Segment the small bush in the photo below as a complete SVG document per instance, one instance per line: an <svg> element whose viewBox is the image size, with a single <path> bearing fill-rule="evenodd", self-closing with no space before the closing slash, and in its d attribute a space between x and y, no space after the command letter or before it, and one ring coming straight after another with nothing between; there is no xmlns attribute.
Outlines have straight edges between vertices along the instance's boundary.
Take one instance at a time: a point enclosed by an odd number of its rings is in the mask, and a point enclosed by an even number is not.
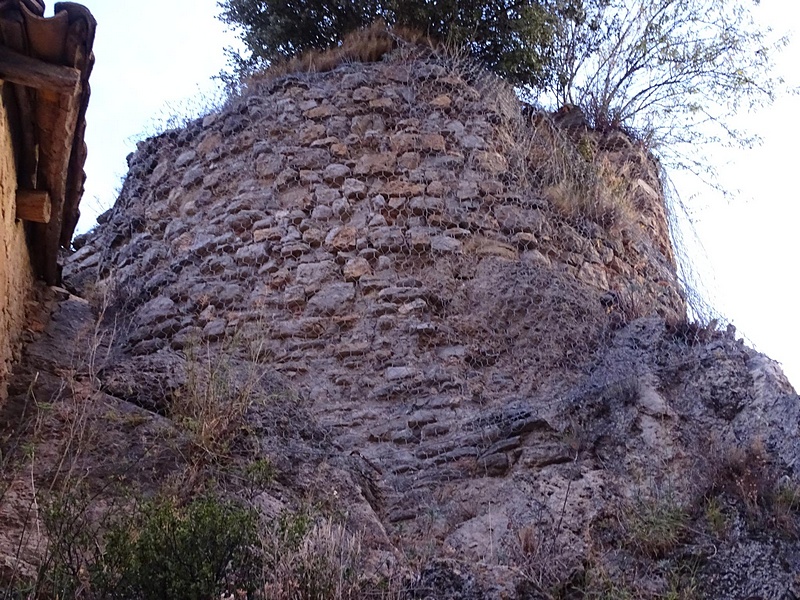
<svg viewBox="0 0 800 600"><path fill-rule="evenodd" d="M5 598L46 599L52 598L97 600L107 598L123 600L205 600L231 597L276 600L355 600L359 598L398 598L397 581L366 579L362 573L361 538L348 533L344 527L312 511L288 512L264 528L260 528L257 516L253 511L232 502L213 497L198 498L183 506L165 497L137 505L127 512L116 506L97 523L92 524L87 516L85 498L68 496L65 502L56 503L47 510L46 523L50 540L47 554L36 578L30 581L15 580Z"/></svg>
<svg viewBox="0 0 800 600"><path fill-rule="evenodd" d="M92 518L88 510L91 500L74 491L50 500L43 512L48 544L36 577L30 581L14 581L10 597L32 599L52 598L93 600L104 598L161 600L203 600L239 589L247 591L257 589L261 576L257 519L253 512L230 502L211 497L197 499L182 507L171 500L161 499L125 508L119 504L106 508L105 514Z"/></svg>
<svg viewBox="0 0 800 600"><path fill-rule="evenodd" d="M92 567L93 579L100 589L113 590L116 597L131 598L200 600L219 597L222 592L231 592L237 589L251 590L255 588L259 573L256 546L258 541L256 519L253 513L232 503L212 498L200 498L181 508L170 500L159 500L144 505L139 513L128 522L112 528L106 535L106 548L102 559Z"/></svg>

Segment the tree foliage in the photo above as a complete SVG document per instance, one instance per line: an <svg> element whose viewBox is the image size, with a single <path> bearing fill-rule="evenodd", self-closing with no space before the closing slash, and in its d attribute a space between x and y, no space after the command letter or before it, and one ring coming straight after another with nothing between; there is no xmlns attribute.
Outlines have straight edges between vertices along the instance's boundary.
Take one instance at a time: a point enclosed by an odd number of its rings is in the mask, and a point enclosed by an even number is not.
<svg viewBox="0 0 800 600"><path fill-rule="evenodd" d="M336 45L349 32L367 25L384 14L384 4L379 0L353 0L342 2L333 2L329 0L221 0L219 4L222 9L220 17L222 21L237 28L246 49L251 55L248 59L254 65L262 65L281 58L291 57L310 49L323 49Z"/></svg>
<svg viewBox="0 0 800 600"><path fill-rule="evenodd" d="M220 0L221 19L238 30L248 56L234 55L235 69L240 73L263 67L275 60L291 57L310 49L324 49L338 45L347 33L381 19L389 25L407 27L455 47L466 47L473 56L515 84L544 86L551 75L553 39L560 28L558 21L575 13L580 0L352 0L348 2L325 0Z"/></svg>
<svg viewBox="0 0 800 600"><path fill-rule="evenodd" d="M560 28L559 22L570 17L575 1L453 0L440 1L430 0L395 0L390 7L389 15L393 23L426 33L434 39L446 42L450 47L464 47L490 69L502 75L513 84L543 86L552 75L552 51L555 36Z"/></svg>

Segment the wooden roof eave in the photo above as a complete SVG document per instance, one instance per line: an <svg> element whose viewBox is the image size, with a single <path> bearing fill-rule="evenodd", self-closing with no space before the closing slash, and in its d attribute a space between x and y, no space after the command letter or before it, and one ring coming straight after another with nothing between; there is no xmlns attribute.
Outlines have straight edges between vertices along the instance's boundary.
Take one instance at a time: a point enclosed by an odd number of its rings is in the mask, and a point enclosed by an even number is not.
<svg viewBox="0 0 800 600"><path fill-rule="evenodd" d="M59 248L69 246L79 214L78 208L85 178L83 167L86 157L84 138L86 110L89 98L88 79L94 63L92 48L96 23L87 9L74 3L56 3L54 17L43 18L43 6L36 0L0 0L0 31L5 46L0 46L0 78L14 85L18 104L18 116L23 122L17 127L19 133L18 188L24 189L32 185L31 191L47 191L51 206L49 223L31 223L29 230L33 264L37 274L51 284L59 283L60 275L58 262Z"/></svg>

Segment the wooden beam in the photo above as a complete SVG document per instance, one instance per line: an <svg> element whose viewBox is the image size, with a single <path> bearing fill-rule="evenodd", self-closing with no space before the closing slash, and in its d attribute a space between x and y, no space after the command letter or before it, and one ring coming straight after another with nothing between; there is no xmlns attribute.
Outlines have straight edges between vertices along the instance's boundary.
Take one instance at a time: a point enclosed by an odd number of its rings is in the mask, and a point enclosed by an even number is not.
<svg viewBox="0 0 800 600"><path fill-rule="evenodd" d="M52 64L17 53L4 46L0 46L0 79L32 88L49 90L60 93L74 93L81 80L81 74L78 69Z"/></svg>
<svg viewBox="0 0 800 600"><path fill-rule="evenodd" d="M40 17L44 15L45 6L43 0L22 0L22 3L35 15Z"/></svg>
<svg viewBox="0 0 800 600"><path fill-rule="evenodd" d="M16 218L23 220L40 223L49 223L51 216L51 202L49 192L40 190L25 190L19 189L16 195Z"/></svg>

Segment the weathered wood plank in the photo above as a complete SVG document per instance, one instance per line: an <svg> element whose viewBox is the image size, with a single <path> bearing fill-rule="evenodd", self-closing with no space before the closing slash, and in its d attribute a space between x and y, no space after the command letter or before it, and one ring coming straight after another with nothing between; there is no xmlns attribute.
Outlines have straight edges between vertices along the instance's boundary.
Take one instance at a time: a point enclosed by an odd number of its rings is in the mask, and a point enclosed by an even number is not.
<svg viewBox="0 0 800 600"><path fill-rule="evenodd" d="M45 6L43 0L22 0L22 4L23 4L34 14L40 17L44 15Z"/></svg>
<svg viewBox="0 0 800 600"><path fill-rule="evenodd" d="M49 285L56 285L60 279L60 269L57 261L60 244L66 195L68 168L73 145L79 111L79 94L69 95L55 93L49 90L38 90L36 101L35 118L39 152L38 187L50 191L52 203L52 216L48 225L38 224L33 227L43 251L43 262L37 266L37 270Z"/></svg>
<svg viewBox="0 0 800 600"><path fill-rule="evenodd" d="M36 141L34 135L32 94L36 94L36 90L19 85L13 85L13 98L9 98L9 115L17 124L18 136L14 136L18 158L17 171L17 185L22 188L37 189L37 158ZM21 52L26 46L26 40L24 23L20 15L5 13L0 21L0 35L7 48L14 51Z"/></svg>
<svg viewBox="0 0 800 600"><path fill-rule="evenodd" d="M40 190L27 190L19 189L16 195L16 218L23 220L40 223L49 223L51 216L51 200L48 192Z"/></svg>
<svg viewBox="0 0 800 600"><path fill-rule="evenodd" d="M50 64L13 51L4 46L0 46L0 79L36 89L43 89L61 93L73 94L80 82L81 74L79 70L74 68Z"/></svg>

